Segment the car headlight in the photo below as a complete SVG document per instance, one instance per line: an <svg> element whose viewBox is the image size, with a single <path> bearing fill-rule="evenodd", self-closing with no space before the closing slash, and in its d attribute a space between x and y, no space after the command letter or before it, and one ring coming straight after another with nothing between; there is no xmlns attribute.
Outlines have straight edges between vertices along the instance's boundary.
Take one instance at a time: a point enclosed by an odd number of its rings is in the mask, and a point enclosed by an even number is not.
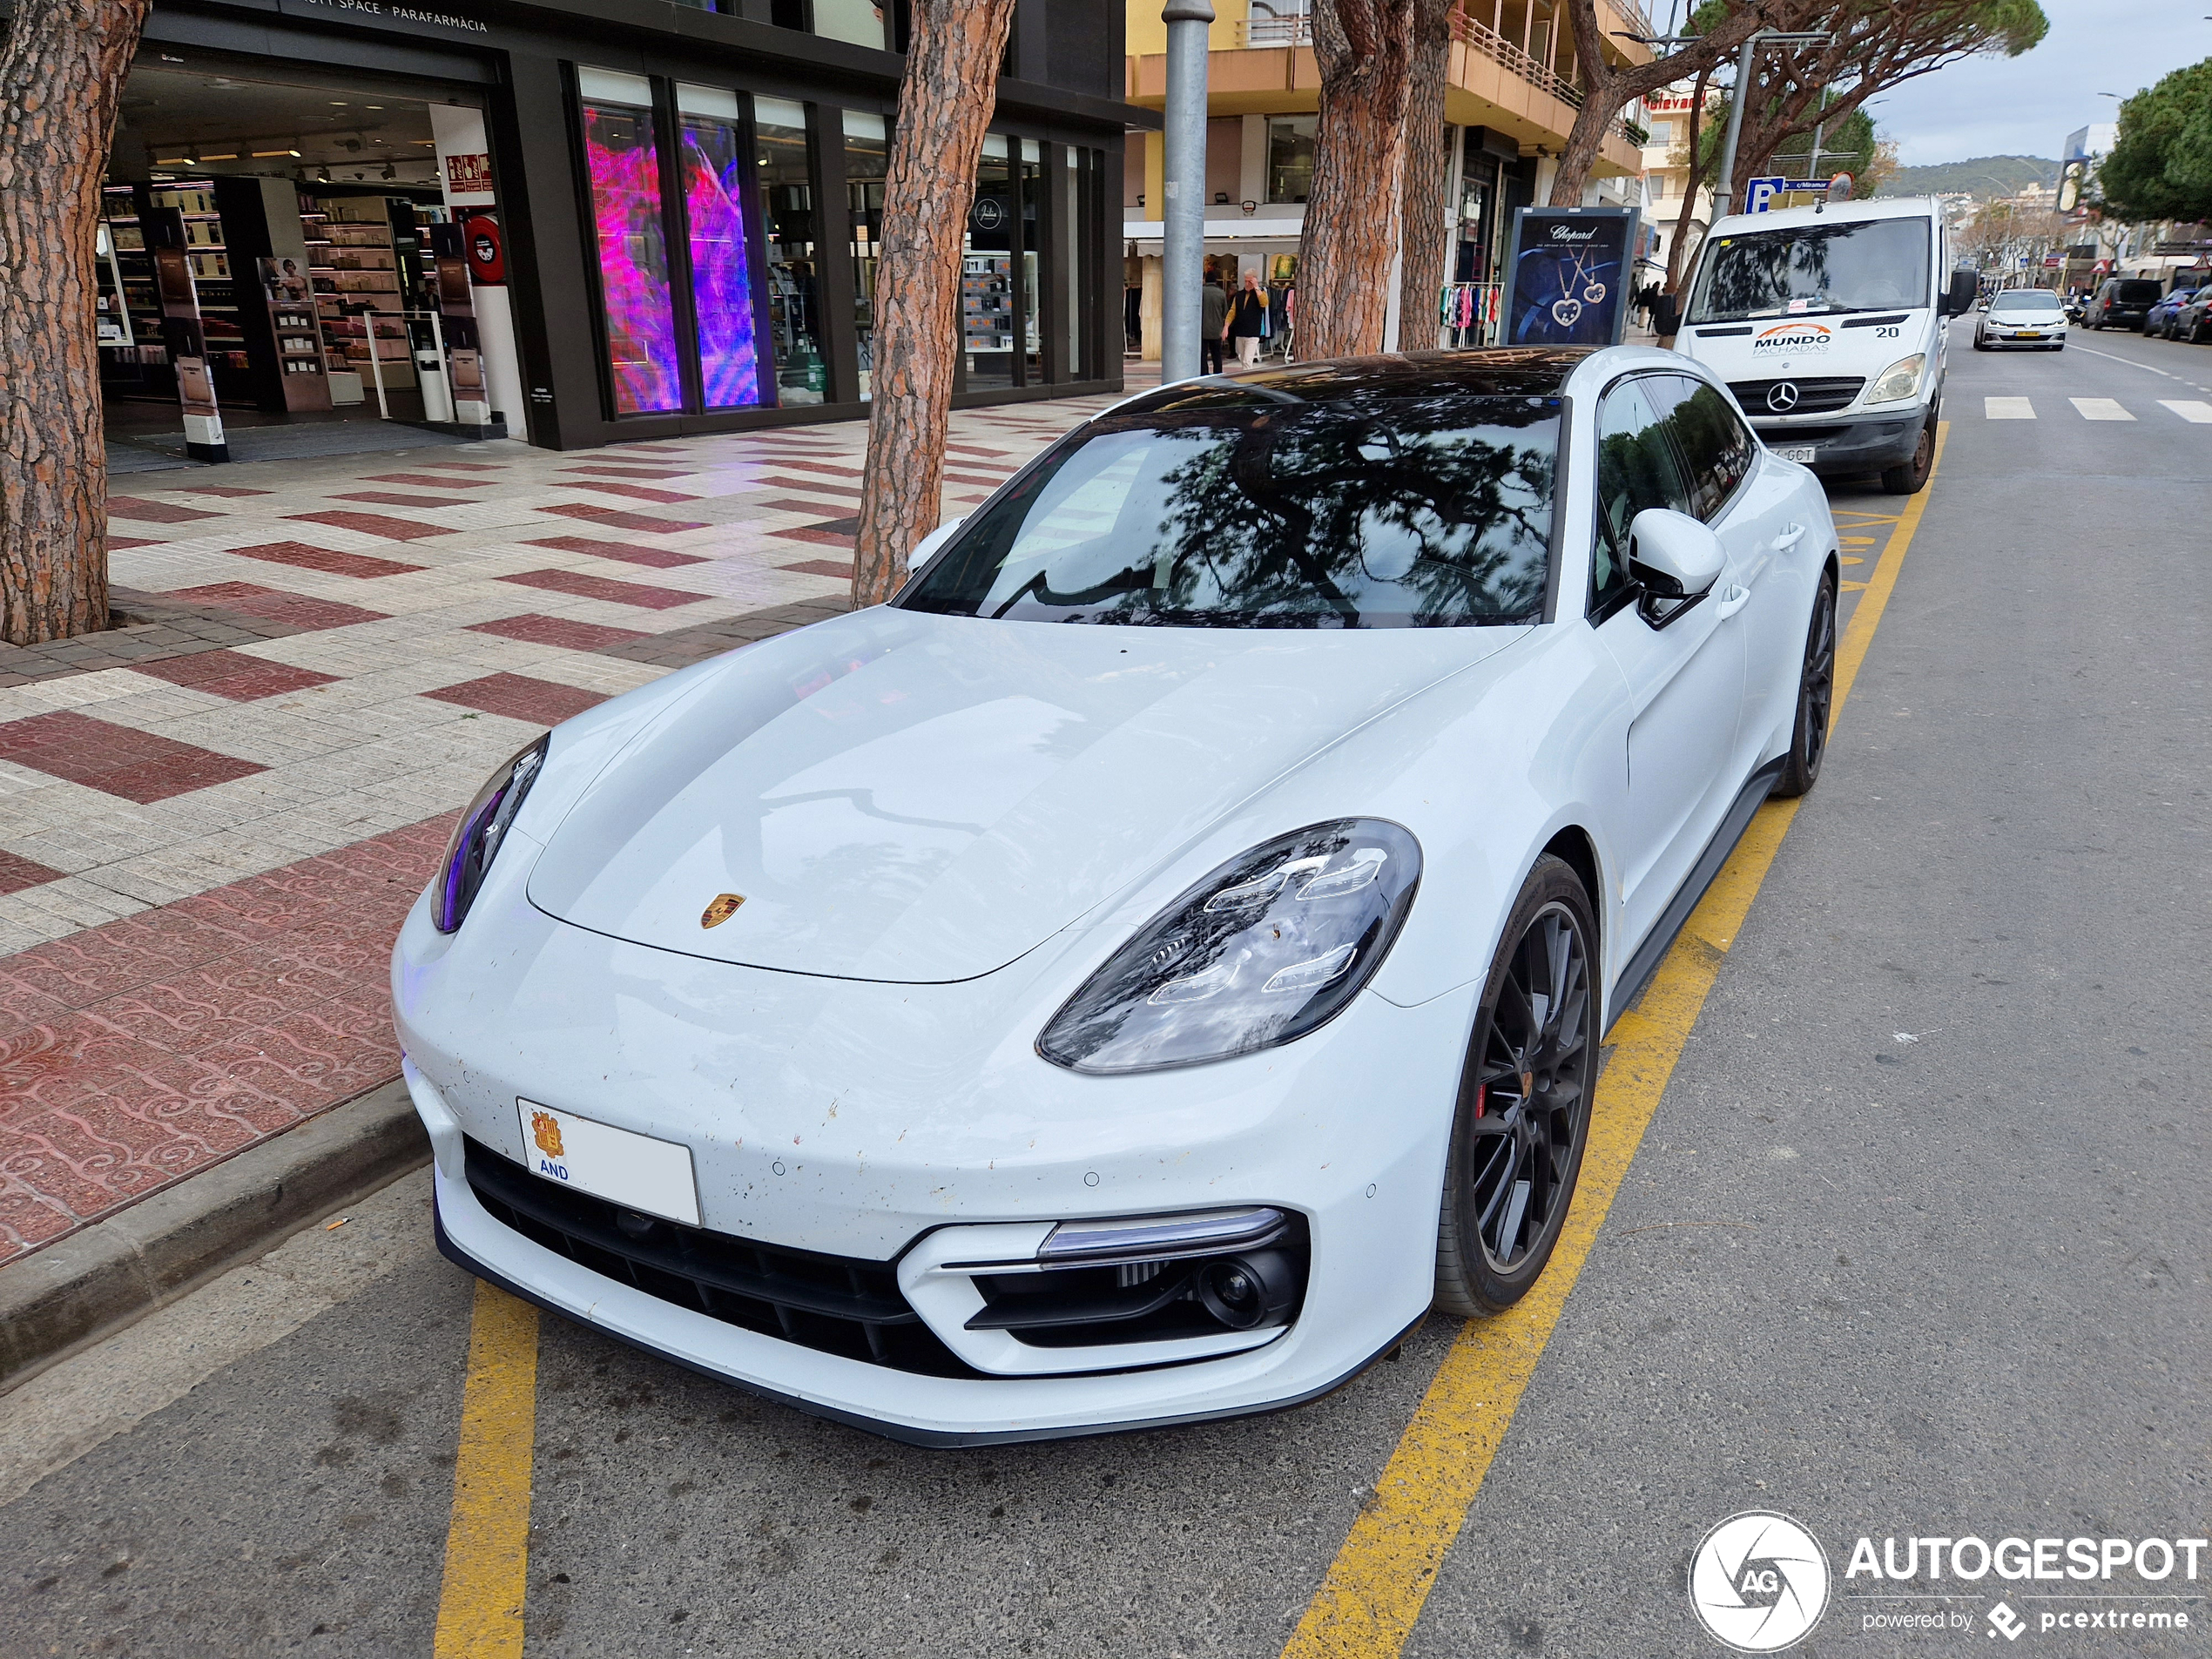
<svg viewBox="0 0 2212 1659"><path fill-rule="evenodd" d="M1137 1072L1226 1058L1288 1042L1319 1027L1342 1010L1382 962L1404 921L1420 879L1420 849L1409 832L1385 819L1357 819L1319 823L1274 839L1223 865L1177 897L1095 972L1046 1026L1035 1045L1044 1059L1091 1075Z"/></svg>
<svg viewBox="0 0 2212 1659"><path fill-rule="evenodd" d="M1915 354L1892 365L1878 377L1865 396L1865 402L1871 404L1910 399L1915 395L1925 360L1925 354Z"/></svg>
<svg viewBox="0 0 2212 1659"><path fill-rule="evenodd" d="M534 780L542 770L550 741L550 733L518 752L492 773L461 815L441 865L434 914L435 925L443 934L456 931L468 913Z"/></svg>

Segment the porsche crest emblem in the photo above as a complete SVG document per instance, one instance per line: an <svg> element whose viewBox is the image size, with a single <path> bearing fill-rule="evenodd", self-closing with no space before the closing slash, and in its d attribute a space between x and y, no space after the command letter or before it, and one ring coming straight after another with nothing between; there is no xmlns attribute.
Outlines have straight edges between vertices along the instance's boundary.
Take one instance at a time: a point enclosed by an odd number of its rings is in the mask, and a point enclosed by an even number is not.
<svg viewBox="0 0 2212 1659"><path fill-rule="evenodd" d="M531 1125L533 1138L537 1148L548 1157L557 1159L564 1156L560 1123L552 1114L540 1110L531 1113Z"/></svg>
<svg viewBox="0 0 2212 1659"><path fill-rule="evenodd" d="M738 911L745 901L745 895L725 892L716 896L701 914L700 922L701 928L712 928L725 921Z"/></svg>

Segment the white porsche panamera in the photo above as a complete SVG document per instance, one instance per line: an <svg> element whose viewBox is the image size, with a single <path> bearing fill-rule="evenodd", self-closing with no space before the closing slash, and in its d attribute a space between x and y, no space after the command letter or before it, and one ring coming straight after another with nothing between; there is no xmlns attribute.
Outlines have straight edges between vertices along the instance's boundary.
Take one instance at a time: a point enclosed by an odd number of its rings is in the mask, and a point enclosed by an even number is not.
<svg viewBox="0 0 2212 1659"><path fill-rule="evenodd" d="M1589 1125L1597 1039L1646 978L1764 797L1810 788L1822 760L1832 676L1838 546L1824 492L1808 470L1764 451L1722 386L1674 354L1616 348L1438 354L1314 364L1143 394L1074 430L923 550L896 600L701 663L556 727L485 784L395 946L392 985L408 1083L434 1143L440 1246L474 1273L626 1341L809 1410L926 1444L1029 1439L1229 1415L1308 1400L1355 1375L1432 1308L1474 1316L1509 1307L1541 1274L1568 1210Z"/></svg>

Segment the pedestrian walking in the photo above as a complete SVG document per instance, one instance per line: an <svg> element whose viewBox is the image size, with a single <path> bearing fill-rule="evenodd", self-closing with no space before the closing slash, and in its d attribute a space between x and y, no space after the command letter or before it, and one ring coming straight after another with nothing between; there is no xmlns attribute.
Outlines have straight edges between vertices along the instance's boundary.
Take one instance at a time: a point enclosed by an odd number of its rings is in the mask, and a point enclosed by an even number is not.
<svg viewBox="0 0 2212 1659"><path fill-rule="evenodd" d="M1224 371L1224 341L1226 329L1229 294L1224 284L1210 280L1204 285L1202 295L1202 372L1218 374Z"/></svg>
<svg viewBox="0 0 2212 1659"><path fill-rule="evenodd" d="M1267 332L1268 296L1261 287L1257 272L1247 270L1243 275L1243 286L1231 302L1224 336L1234 341L1239 367L1258 367L1262 341Z"/></svg>

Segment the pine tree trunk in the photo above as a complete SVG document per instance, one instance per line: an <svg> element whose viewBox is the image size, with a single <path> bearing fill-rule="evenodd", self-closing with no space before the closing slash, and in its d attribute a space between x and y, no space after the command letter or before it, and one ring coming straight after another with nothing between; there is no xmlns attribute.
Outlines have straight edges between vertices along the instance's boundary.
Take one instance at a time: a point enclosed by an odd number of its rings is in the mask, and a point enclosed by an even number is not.
<svg viewBox="0 0 2212 1659"><path fill-rule="evenodd" d="M1298 353L1305 359L1380 352L1385 340L1410 84L1413 0L1318 0L1314 18L1315 51L1321 78L1313 174L1305 217L1298 276Z"/></svg>
<svg viewBox="0 0 2212 1659"><path fill-rule="evenodd" d="M97 245L101 182L122 84L142 29L150 0L19 0L0 49L0 638L22 646L105 629L108 621L106 476L97 328Z"/></svg>
<svg viewBox="0 0 2212 1659"><path fill-rule="evenodd" d="M1697 194L1704 180L1700 152L1701 122L1712 70L1701 70L1694 87L1688 114L1687 152L1689 164L1682 206L1678 211L1674 235L1669 244L1665 293L1678 295L1686 273L1684 261L1685 246L1689 227L1694 220Z"/></svg>
<svg viewBox="0 0 2212 1659"><path fill-rule="evenodd" d="M1609 78L1593 74L1586 63L1583 82L1585 101L1577 113L1559 160L1548 204L1553 208L1581 205L1585 186L1602 148L1606 132L1626 99L1616 101L1609 88Z"/></svg>
<svg viewBox="0 0 2212 1659"><path fill-rule="evenodd" d="M1015 0L914 0L910 45L887 170L881 252L874 296L874 360L867 453L857 533L853 596L855 607L884 603L905 579L910 551L941 522L944 444L960 341L960 301L964 233L974 199L983 140L995 105L995 85Z"/></svg>
<svg viewBox="0 0 2212 1659"><path fill-rule="evenodd" d="M1451 0L1413 0L1414 44L1406 125L1406 153L1402 169L1399 346L1401 350L1426 350L1435 346L1440 293L1447 278L1448 193L1451 159L1446 140L1445 98L1449 57Z"/></svg>

